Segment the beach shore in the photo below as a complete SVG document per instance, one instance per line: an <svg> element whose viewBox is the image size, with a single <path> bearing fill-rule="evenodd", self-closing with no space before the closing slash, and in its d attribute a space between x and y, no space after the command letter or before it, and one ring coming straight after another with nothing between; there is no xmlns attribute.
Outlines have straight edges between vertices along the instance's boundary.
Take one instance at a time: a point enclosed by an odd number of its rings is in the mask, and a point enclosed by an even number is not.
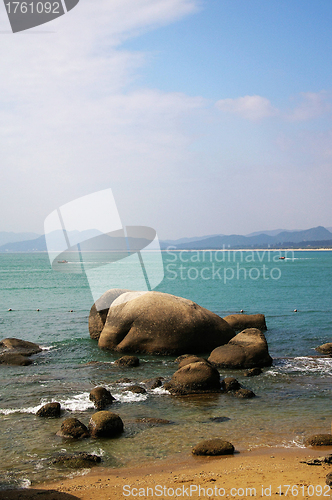
<svg viewBox="0 0 332 500"><path fill-rule="evenodd" d="M332 471L332 465L307 465L304 461L332 453L332 448L308 449L265 448L237 453L233 456L221 457L202 457L186 456L133 468L110 469L96 468L86 475L78 476L55 483L42 484L37 487L19 491L0 491L0 500L76 500L120 500L139 498L145 499L158 498L208 498L212 499L225 498L243 499L254 498L291 498L304 499L331 498L331 490L325 483L326 475Z"/></svg>

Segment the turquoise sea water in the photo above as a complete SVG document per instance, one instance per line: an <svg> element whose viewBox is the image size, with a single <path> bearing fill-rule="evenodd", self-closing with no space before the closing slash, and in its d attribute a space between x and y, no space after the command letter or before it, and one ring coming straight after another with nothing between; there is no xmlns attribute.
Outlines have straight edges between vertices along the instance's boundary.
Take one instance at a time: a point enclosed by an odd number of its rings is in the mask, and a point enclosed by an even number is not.
<svg viewBox="0 0 332 500"><path fill-rule="evenodd" d="M331 388L332 358L319 357L314 348L323 343L332 341L332 251L263 252L167 252L163 253L165 277L157 290L188 298L222 316L243 310L247 313L265 313L268 328L266 336L274 363L259 377L245 378L242 371L222 371L221 376L235 376L243 385L256 393L258 397L251 400L239 400L230 395L212 395L178 398L158 389L137 395L126 391L127 385L116 381L127 376L136 384L155 376L170 377L176 369L174 358L140 355L141 365L134 369L117 368L112 362L119 356L99 350L96 342L89 338L87 320L93 301L85 275L59 273L51 270L47 254L0 254L0 338L15 337L36 342L45 348L42 353L34 356L34 364L26 367L0 366L0 487L28 484L61 477L69 472L49 464L50 457L61 451L87 451L102 455L104 466L119 467L172 456L180 453L187 454L198 440L217 436L230 440L239 451L260 446L303 446L304 437L314 433L331 432ZM125 425L125 433L118 439L69 442L55 436L64 418L74 416L87 424L94 409L88 398L89 392L96 384L108 387L116 398L112 410L120 415ZM61 419L47 420L39 418L34 414L43 403L58 400L64 409ZM172 425L152 427L135 421L143 416L170 419ZM222 422L215 422L213 417L229 417Z"/></svg>

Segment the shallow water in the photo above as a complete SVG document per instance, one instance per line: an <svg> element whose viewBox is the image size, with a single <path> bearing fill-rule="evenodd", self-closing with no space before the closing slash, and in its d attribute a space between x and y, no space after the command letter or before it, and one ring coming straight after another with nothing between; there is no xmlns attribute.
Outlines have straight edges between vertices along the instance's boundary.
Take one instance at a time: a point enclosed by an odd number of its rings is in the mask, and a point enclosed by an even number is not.
<svg viewBox="0 0 332 500"><path fill-rule="evenodd" d="M182 258L164 252L165 279L156 289L189 298L223 316L243 309L248 313L263 312L268 326L266 336L274 364L259 377L246 378L241 371L223 371L221 375L234 376L246 387L254 391L258 397L251 400L240 400L231 395L215 394L175 398L160 388L139 396L126 391L127 386L116 381L125 376L138 383L156 376L171 377L177 366L172 357L140 356L141 364L138 368L120 368L113 364L117 356L99 350L95 341L88 337L87 319L92 300L86 279L81 275L66 275L51 271L46 254L0 254L0 337L16 337L36 342L46 348L42 353L34 356L35 364L27 367L0 367L0 416L2 432L0 438L0 487L59 478L69 471L49 464L49 457L61 451L85 451L102 455L103 466L119 467L190 452L192 446L201 439L218 436L230 440L239 451L260 446L303 446L304 437L313 433L330 432L332 358L315 357L314 347L331 340L332 314L331 292L332 252L295 252L293 258L271 261L267 253L247 262L245 256L254 257L250 253L233 255L229 262L218 262L212 253L183 253ZM94 409L88 397L91 389L98 384L108 387L116 398L112 409L124 420L125 432L120 438L110 440L100 439L69 442L55 436L64 417L75 416L87 424ZM43 403L58 400L65 410L61 419L41 419L34 414ZM156 417L170 420L171 424L154 426L135 421L142 417ZM264 262L279 278L256 277ZM202 279L201 271L204 267L211 271L211 280ZM221 269L212 280L212 264L218 265ZM214 421L214 417L227 417L223 422ZM234 279L224 279L231 276L231 268L234 272ZM180 265L189 268L180 273ZM242 270L237 276L237 263ZM171 263L177 267L166 267Z"/></svg>

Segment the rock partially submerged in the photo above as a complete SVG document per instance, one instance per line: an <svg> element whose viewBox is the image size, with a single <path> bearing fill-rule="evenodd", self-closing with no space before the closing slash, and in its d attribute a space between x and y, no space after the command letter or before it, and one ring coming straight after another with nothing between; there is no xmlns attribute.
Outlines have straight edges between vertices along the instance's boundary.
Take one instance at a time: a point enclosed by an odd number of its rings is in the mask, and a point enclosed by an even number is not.
<svg viewBox="0 0 332 500"><path fill-rule="evenodd" d="M217 438L215 439L205 440L197 444L192 450L192 454L197 455L210 456L225 455L229 455L234 454L234 446L230 442Z"/></svg>
<svg viewBox="0 0 332 500"><path fill-rule="evenodd" d="M272 362L272 359L269 354L266 339L263 333L259 330L255 328L251 328L243 331L238 334L233 338L226 345L220 346L213 350L208 360L209 362L218 367L236 369L271 366Z"/></svg>
<svg viewBox="0 0 332 500"><path fill-rule="evenodd" d="M44 405L37 411L36 415L40 417L51 418L59 418L61 414L61 407L60 403L56 402L52 402Z"/></svg>
<svg viewBox="0 0 332 500"><path fill-rule="evenodd" d="M89 397L90 401L92 401L93 402L95 407L99 410L103 410L112 404L112 403L115 399L110 392L106 388L98 386L91 390Z"/></svg>
<svg viewBox="0 0 332 500"><path fill-rule="evenodd" d="M29 357L42 351L42 349L37 344L19 339L13 338L6 338L0 341L0 364L8 365L27 366L32 364L33 362Z"/></svg>
<svg viewBox="0 0 332 500"><path fill-rule="evenodd" d="M101 437L110 438L114 437L122 433L124 429L123 423L121 418L117 414L107 411L100 411L91 416L88 427L91 435L91 437L97 438Z"/></svg>
<svg viewBox="0 0 332 500"><path fill-rule="evenodd" d="M214 392L220 392L220 376L218 370L209 363L205 361L197 361L199 362L190 363L177 370L173 375L170 382L166 383L163 387L173 394L183 395L190 394L196 394Z"/></svg>
<svg viewBox="0 0 332 500"><path fill-rule="evenodd" d="M88 438L90 434L88 428L81 422L76 418L68 418L63 421L60 430L55 435L65 438L72 439L79 439Z"/></svg>
<svg viewBox="0 0 332 500"><path fill-rule="evenodd" d="M123 357L117 359L114 363L115 365L123 367L136 367L140 365L140 362L138 357L130 355L125 355L127 356L121 356Z"/></svg>
<svg viewBox="0 0 332 500"><path fill-rule="evenodd" d="M74 453L63 453L59 454L50 460L51 464L58 465L68 468L75 468L73 469L82 468L90 468L97 465L101 462L101 457L93 454L89 454L85 452L78 452Z"/></svg>
<svg viewBox="0 0 332 500"><path fill-rule="evenodd" d="M315 435L308 437L305 441L305 446L314 446L312 447L321 446L332 446L332 435L330 434L317 434L319 435Z"/></svg>
<svg viewBox="0 0 332 500"><path fill-rule="evenodd" d="M164 293L152 291L143 294L137 293L125 293L127 301L110 306L104 328L100 335L98 344L100 348L112 350L119 352L140 352L158 355L176 355L188 352L206 352L228 342L235 334L234 330L223 319L212 312L187 299ZM123 297L119 296L118 301Z"/></svg>
<svg viewBox="0 0 332 500"><path fill-rule="evenodd" d="M326 343L324 344L319 346L315 348L316 351L322 354L323 354L327 355L332 356L332 343Z"/></svg>
<svg viewBox="0 0 332 500"><path fill-rule="evenodd" d="M129 291L128 289L110 289L101 296L93 305L90 311L89 320L89 330L91 338L95 339L99 339L100 334L104 327L109 309L114 301L122 294Z"/></svg>

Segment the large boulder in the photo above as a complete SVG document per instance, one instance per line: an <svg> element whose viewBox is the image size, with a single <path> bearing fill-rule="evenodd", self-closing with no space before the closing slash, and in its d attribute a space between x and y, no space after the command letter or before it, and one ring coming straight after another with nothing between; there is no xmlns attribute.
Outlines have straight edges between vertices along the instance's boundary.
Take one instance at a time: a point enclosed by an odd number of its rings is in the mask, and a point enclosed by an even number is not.
<svg viewBox="0 0 332 500"><path fill-rule="evenodd" d="M188 364L177 370L173 375L170 382L164 385L165 389L169 390L172 394L193 394L211 392L220 392L220 375L217 369L209 363L205 361L200 361Z"/></svg>
<svg viewBox="0 0 332 500"><path fill-rule="evenodd" d="M123 432L124 428L122 420L117 414L107 411L100 411L92 415L88 427L92 437L98 438L101 437L110 438L118 435Z"/></svg>
<svg viewBox="0 0 332 500"><path fill-rule="evenodd" d="M235 331L239 332L245 329L250 328L256 328L262 331L267 330L265 318L264 314L254 314L250 315L244 314L233 314L227 316L223 318Z"/></svg>
<svg viewBox="0 0 332 500"><path fill-rule="evenodd" d="M118 305L110 307L104 328L100 335L98 344L100 348L123 352L141 352L158 355L176 355L188 352L197 353L205 352L228 342L235 334L234 330L221 318L212 312L187 299L164 293L152 291L144 293ZM129 298L132 294L126 294Z"/></svg>
<svg viewBox="0 0 332 500"><path fill-rule="evenodd" d="M322 354L323 354L327 355L332 356L332 343L326 343L324 344L319 346L315 348L315 350Z"/></svg>
<svg viewBox="0 0 332 500"><path fill-rule="evenodd" d="M225 345L218 347L212 351L208 361L218 367L236 369L259 367L270 366L272 363L272 359L269 354L268 347L264 334L259 329L251 328L243 331L238 334Z"/></svg>
<svg viewBox="0 0 332 500"><path fill-rule="evenodd" d="M103 330L106 320L109 309L114 301L122 294L130 290L124 289L111 289L106 292L95 302L90 311L89 320L89 330L91 338L98 340L101 332Z"/></svg>

